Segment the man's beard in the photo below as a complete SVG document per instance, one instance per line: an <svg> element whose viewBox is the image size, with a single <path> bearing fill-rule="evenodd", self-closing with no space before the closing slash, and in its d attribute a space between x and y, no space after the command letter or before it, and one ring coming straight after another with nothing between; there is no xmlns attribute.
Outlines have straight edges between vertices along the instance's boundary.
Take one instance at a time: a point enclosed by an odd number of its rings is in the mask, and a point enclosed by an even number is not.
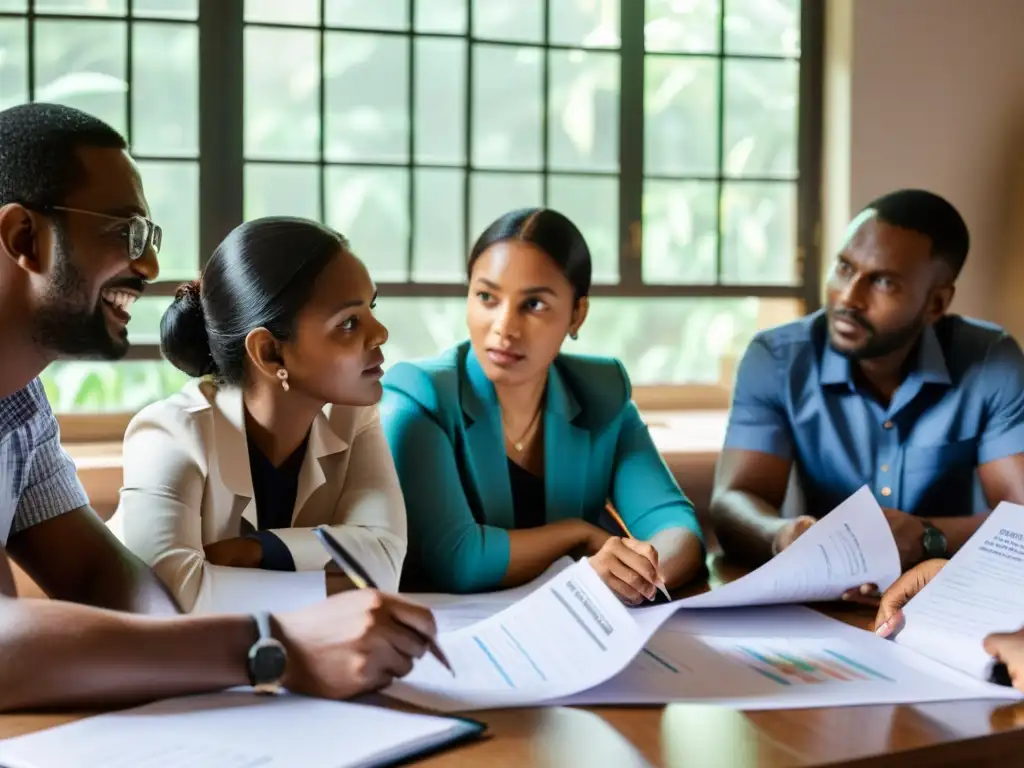
<svg viewBox="0 0 1024 768"><path fill-rule="evenodd" d="M868 360L883 357L909 346L916 340L923 330L926 324L923 311L918 317L901 327L883 333L879 332L865 320L855 314L847 312L829 313L834 316L840 317L860 325L868 331L868 338L859 348L853 349L838 347L829 340L833 349L841 355L852 360Z"/></svg>
<svg viewBox="0 0 1024 768"><path fill-rule="evenodd" d="M129 348L127 333L123 331L117 339L111 335L101 302L91 306L87 284L72 261L70 246L62 229L57 226L55 273L42 308L37 311L34 320L34 337L38 343L62 357L86 359L119 360L125 356Z"/></svg>

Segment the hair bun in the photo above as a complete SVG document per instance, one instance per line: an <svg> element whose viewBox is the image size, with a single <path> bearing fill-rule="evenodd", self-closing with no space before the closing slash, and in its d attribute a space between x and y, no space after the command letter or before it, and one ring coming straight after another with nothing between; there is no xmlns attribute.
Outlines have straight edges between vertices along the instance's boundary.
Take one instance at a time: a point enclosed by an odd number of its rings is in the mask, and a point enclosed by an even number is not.
<svg viewBox="0 0 1024 768"><path fill-rule="evenodd" d="M173 302L163 315L160 325L161 350L164 356L176 367L188 375L196 378L218 372L212 357L202 301L201 284L194 280L180 286L176 291Z"/></svg>

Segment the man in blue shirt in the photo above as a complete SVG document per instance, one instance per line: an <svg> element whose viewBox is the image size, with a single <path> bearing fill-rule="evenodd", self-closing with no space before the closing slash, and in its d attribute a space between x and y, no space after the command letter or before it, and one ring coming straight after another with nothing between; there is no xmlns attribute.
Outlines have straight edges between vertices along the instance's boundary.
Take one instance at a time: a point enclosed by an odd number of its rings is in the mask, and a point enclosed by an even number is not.
<svg viewBox="0 0 1024 768"><path fill-rule="evenodd" d="M867 483L886 512L905 569L927 557L949 557L982 523L982 512L1005 500L1024 504L1024 356L1015 340L997 326L946 314L969 246L968 229L956 209L940 196L921 190L900 190L877 199L853 220L828 282L826 309L756 335L740 363L724 449L719 462L711 512L724 551L752 562L764 561L790 545L808 526ZM779 515L794 461L806 504L806 515L788 521ZM985 498L981 510L976 502L976 477Z"/></svg>

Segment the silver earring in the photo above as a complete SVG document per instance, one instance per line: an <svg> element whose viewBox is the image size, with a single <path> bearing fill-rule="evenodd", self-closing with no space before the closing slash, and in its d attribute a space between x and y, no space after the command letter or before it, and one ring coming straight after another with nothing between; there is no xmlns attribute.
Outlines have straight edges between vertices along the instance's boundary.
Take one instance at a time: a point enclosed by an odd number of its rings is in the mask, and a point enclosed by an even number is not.
<svg viewBox="0 0 1024 768"><path fill-rule="evenodd" d="M569 334L571 339L575 341L576 340L578 340L578 333L574 331Z"/></svg>
<svg viewBox="0 0 1024 768"><path fill-rule="evenodd" d="M288 371L284 368L279 368L276 375L280 382L283 390L286 392L289 391L290 387L288 380Z"/></svg>

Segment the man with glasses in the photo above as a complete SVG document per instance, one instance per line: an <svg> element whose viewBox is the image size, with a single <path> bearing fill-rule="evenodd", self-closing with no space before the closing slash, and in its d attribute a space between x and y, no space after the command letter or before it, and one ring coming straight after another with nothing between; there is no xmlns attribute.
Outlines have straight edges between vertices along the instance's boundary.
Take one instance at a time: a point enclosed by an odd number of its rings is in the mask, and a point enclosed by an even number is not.
<svg viewBox="0 0 1024 768"><path fill-rule="evenodd" d="M248 684L262 691L280 687L338 699L383 686L407 673L436 631L430 611L369 589L341 594L309 607L281 615L186 617L147 567L123 548L90 507L70 457L61 448L57 424L37 375L60 356L117 360L127 354L130 307L158 274L159 227L152 223L139 174L122 137L106 124L79 111L55 105L31 104L0 111L0 376L0 711L28 707L122 703ZM18 600L7 554L29 574L53 600Z"/></svg>

